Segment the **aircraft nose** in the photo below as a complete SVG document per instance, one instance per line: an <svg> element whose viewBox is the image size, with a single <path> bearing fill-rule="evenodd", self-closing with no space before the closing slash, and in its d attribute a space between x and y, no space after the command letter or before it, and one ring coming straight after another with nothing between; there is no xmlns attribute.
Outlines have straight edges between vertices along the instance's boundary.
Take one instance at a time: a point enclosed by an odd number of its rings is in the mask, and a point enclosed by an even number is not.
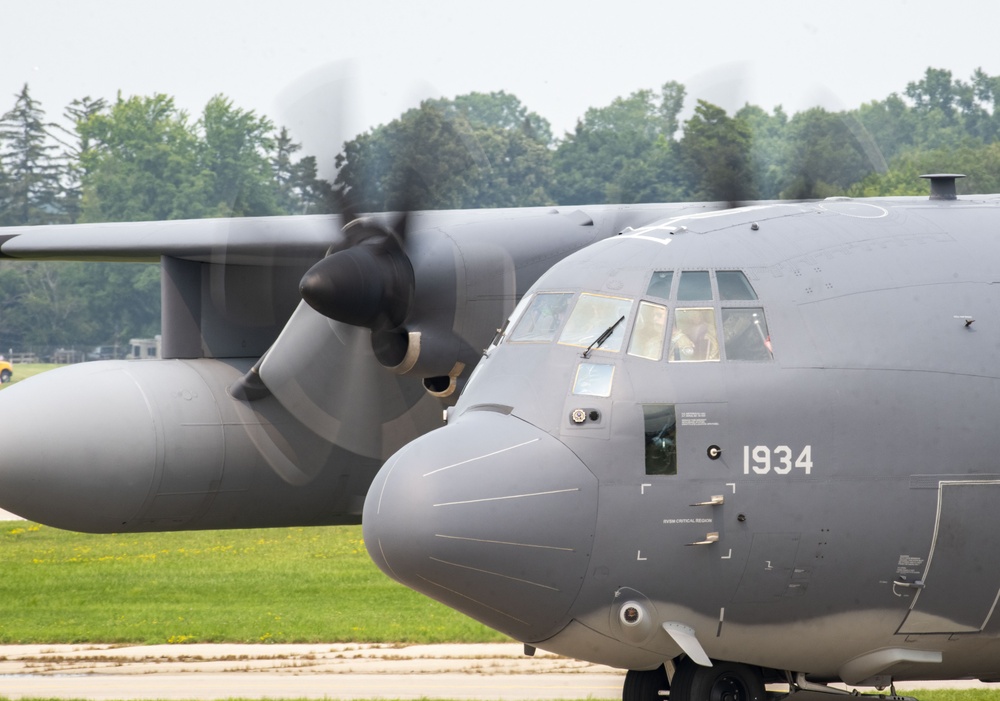
<svg viewBox="0 0 1000 701"><path fill-rule="evenodd" d="M118 531L136 513L150 491L157 451L156 437L148 403L131 377L121 369L124 363L111 361L76 365L54 370L7 387L0 394L0 425L5 439L0 454L0 507L32 520L67 529L101 532Z"/></svg>
<svg viewBox="0 0 1000 701"><path fill-rule="evenodd" d="M370 555L384 572L400 582L513 637L526 642L546 639L562 628L585 577L594 538L598 491L597 480L576 455L557 439L522 420L493 411L469 411L452 424L413 441L388 460L369 489L363 513L364 539Z"/></svg>

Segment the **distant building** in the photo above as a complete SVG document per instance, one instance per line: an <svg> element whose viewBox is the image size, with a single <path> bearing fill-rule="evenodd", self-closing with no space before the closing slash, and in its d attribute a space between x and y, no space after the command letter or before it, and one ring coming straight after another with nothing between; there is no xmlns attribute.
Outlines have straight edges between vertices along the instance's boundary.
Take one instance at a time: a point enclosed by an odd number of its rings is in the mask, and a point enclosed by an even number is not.
<svg viewBox="0 0 1000 701"><path fill-rule="evenodd" d="M158 333L153 339L147 339L135 338L129 340L130 348L129 359L159 359L161 356L161 337Z"/></svg>

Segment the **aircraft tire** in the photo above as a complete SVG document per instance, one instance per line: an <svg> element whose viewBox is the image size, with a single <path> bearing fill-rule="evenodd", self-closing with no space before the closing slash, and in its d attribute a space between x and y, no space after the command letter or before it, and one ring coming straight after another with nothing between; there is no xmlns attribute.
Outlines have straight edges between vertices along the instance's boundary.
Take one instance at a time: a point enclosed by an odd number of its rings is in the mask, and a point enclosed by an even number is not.
<svg viewBox="0 0 1000 701"><path fill-rule="evenodd" d="M670 701L764 701L766 694L762 674L758 668L736 663L713 661L713 667L704 667L696 664L688 658L679 664L673 680L670 697Z"/></svg>
<svg viewBox="0 0 1000 701"><path fill-rule="evenodd" d="M626 675L622 695L623 701L660 701L661 697L659 692L670 688L666 673L665 667L663 665L653 670L629 670Z"/></svg>

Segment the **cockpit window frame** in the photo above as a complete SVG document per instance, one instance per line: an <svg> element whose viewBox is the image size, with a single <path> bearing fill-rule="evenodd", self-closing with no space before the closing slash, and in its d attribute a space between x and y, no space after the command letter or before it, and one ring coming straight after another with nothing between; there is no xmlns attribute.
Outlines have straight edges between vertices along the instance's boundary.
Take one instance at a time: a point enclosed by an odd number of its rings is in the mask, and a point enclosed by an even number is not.
<svg viewBox="0 0 1000 701"><path fill-rule="evenodd" d="M679 276L675 270L653 270L647 283L645 296L663 300L670 300L672 296L674 285ZM665 294L660 294L661 291L665 291Z"/></svg>
<svg viewBox="0 0 1000 701"><path fill-rule="evenodd" d="M630 331L627 352L629 356L655 361L662 361L667 327L670 320L669 309L667 305L640 299L636 309L635 319ZM658 312L663 312L661 318Z"/></svg>
<svg viewBox="0 0 1000 701"><path fill-rule="evenodd" d="M570 291L547 290L534 293L532 299L520 314L517 323L510 325L511 330L506 336L507 343L530 344L539 344L552 343L561 332L566 320L573 308L575 293ZM558 309L560 315L543 336L518 337L518 333L521 329L521 324L528 318L528 314L537 302L544 297L565 296L565 302L562 307ZM543 313L552 310L542 309Z"/></svg>
<svg viewBox="0 0 1000 701"><path fill-rule="evenodd" d="M503 324L497 331L493 340L487 350L487 354L503 342L515 327L534 297L534 294L529 292L523 296L521 300L517 303L511 313Z"/></svg>
<svg viewBox="0 0 1000 701"><path fill-rule="evenodd" d="M584 291L577 296L557 340L559 345L581 348L587 348L600 338L603 332L615 325L619 318L623 317L625 323L619 323L601 345L594 346L592 350L614 353L620 353L626 337L625 332L626 324L631 317L636 301L635 297L629 297ZM583 306L586 300L588 304L591 299L596 304L589 310L592 315L604 312L597 305L602 300L611 300L620 303L613 313L594 318L594 323L571 331L571 324L581 324L580 319L589 311Z"/></svg>
<svg viewBox="0 0 1000 701"><path fill-rule="evenodd" d="M745 272L745 271L737 269L722 269L714 271L714 276L718 293L718 300L725 303L734 302L757 302L759 299L756 291ZM731 282L723 283L722 281L725 277L720 279L720 276L733 276L732 280L736 282L750 296L730 296L730 291L737 287Z"/></svg>
<svg viewBox="0 0 1000 701"><path fill-rule="evenodd" d="M678 303L685 302L691 303L698 302L710 302L717 298L713 270L699 269L688 270L679 270L678 280L674 297ZM691 292L704 292L704 285L707 281L707 295L698 296Z"/></svg>
<svg viewBox="0 0 1000 701"><path fill-rule="evenodd" d="M671 335L668 350L668 363L721 362L722 356L719 340L718 317L718 307L703 305L684 307L676 306L672 316ZM698 319L694 313L703 318Z"/></svg>
<svg viewBox="0 0 1000 701"><path fill-rule="evenodd" d="M730 357L726 349L726 329L722 314L737 314L740 309L751 308L761 315L762 328L768 328L767 304L760 298L747 270L734 267L712 268L679 268L673 270L652 270L646 286L646 294L638 299L637 310L630 334L630 347L638 324L640 307L644 304L659 304L667 306L669 339L666 344L666 360L671 363L724 362L766 362L775 360L769 332L765 332L764 346L769 357L764 359L762 351L755 357ZM713 335L715 348L714 352L706 351L710 357L684 359L677 356L681 345L678 334L686 311L711 310L714 317ZM704 277L700 281L700 292L693 294L682 294L684 276L693 274L707 275L711 293L710 298L700 298L707 293ZM661 297L651 291L653 277L671 275L670 297ZM700 299L685 299L694 295ZM728 280L726 276L739 276ZM663 284L657 289L662 292ZM720 274L723 281L720 285Z"/></svg>
<svg viewBox="0 0 1000 701"><path fill-rule="evenodd" d="M722 347L727 361L759 363L772 361L774 357L766 314L763 306L733 306L726 302L720 309L719 319L722 327ZM748 315L749 324L745 324L741 330L738 325L738 317Z"/></svg>

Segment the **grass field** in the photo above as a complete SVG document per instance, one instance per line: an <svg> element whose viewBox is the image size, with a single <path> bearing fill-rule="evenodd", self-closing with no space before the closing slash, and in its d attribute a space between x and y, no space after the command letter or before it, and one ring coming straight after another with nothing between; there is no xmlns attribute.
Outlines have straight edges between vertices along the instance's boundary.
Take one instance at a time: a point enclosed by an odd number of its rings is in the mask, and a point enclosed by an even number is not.
<svg viewBox="0 0 1000 701"><path fill-rule="evenodd" d="M29 363L13 364L13 372L11 384L15 384L27 378L49 370L63 366L55 364ZM9 385L0 385L0 387L5 387Z"/></svg>
<svg viewBox="0 0 1000 701"><path fill-rule="evenodd" d="M388 579L373 565L362 543L360 527L339 527L112 535L79 534L17 521L0 523L0 643L130 643L149 644L209 642L390 642L413 643L506 641L505 637Z"/></svg>
<svg viewBox="0 0 1000 701"><path fill-rule="evenodd" d="M362 543L360 527L253 530L124 535L77 534L23 522L0 522L0 644L52 643L319 642L394 642L409 643L506 641L505 637L388 579L372 564ZM15 364L12 384L60 366L48 364Z"/></svg>

